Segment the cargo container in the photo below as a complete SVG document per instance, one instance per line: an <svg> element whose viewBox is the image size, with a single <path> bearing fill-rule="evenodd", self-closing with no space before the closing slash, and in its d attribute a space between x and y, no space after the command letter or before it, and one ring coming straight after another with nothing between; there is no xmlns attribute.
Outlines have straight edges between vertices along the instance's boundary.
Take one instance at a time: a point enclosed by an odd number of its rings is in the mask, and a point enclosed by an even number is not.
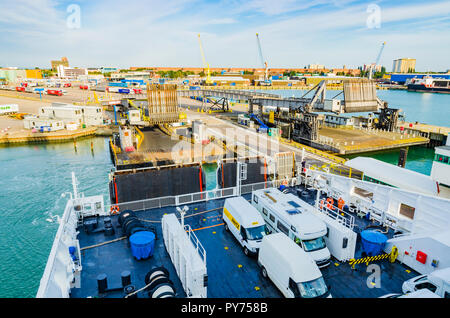
<svg viewBox="0 0 450 318"><path fill-rule="evenodd" d="M110 82L108 85L111 87L128 87L127 83L117 82Z"/></svg>
<svg viewBox="0 0 450 318"><path fill-rule="evenodd" d="M63 95L63 92L60 90L47 90L47 93L48 95L61 96Z"/></svg>
<svg viewBox="0 0 450 318"><path fill-rule="evenodd" d="M115 93L119 92L119 87L107 87L107 89L109 92L113 92Z"/></svg>
<svg viewBox="0 0 450 318"><path fill-rule="evenodd" d="M0 105L0 115L8 114L13 113L15 113L19 111L19 107L18 104L3 104L5 105Z"/></svg>
<svg viewBox="0 0 450 318"><path fill-rule="evenodd" d="M65 82L64 87L71 87L71 83L66 83Z"/></svg>

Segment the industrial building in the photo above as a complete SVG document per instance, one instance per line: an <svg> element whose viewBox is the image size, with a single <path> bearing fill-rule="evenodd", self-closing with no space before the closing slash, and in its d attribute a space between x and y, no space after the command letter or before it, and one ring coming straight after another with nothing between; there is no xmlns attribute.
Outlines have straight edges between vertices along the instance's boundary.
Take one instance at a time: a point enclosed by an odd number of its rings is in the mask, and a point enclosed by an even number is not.
<svg viewBox="0 0 450 318"><path fill-rule="evenodd" d="M111 76L110 76L112 80L135 79L143 80L146 79L150 79L150 78L152 75L152 73L148 71L136 71L134 72L119 72L111 73Z"/></svg>
<svg viewBox="0 0 450 318"><path fill-rule="evenodd" d="M88 70L84 68L70 68L63 65L59 65L57 68L58 77L63 78L71 78L75 79L79 77L77 76L88 75Z"/></svg>
<svg viewBox="0 0 450 318"><path fill-rule="evenodd" d="M309 64L308 67L308 69L319 70L325 69L325 66L324 65L316 64Z"/></svg>
<svg viewBox="0 0 450 318"><path fill-rule="evenodd" d="M6 82L10 82L13 83L21 81L27 79L42 79L42 75L41 70L37 69L31 70L33 69L27 69L7 68L3 68L1 69L0 70L0 81L2 80Z"/></svg>
<svg viewBox="0 0 450 318"><path fill-rule="evenodd" d="M51 66L53 71L57 71L58 66L63 65L61 66L69 67L69 63L67 57L62 57L62 59L60 60L52 60L51 62Z"/></svg>
<svg viewBox="0 0 450 318"><path fill-rule="evenodd" d="M401 73L406 73L413 72L415 71L416 59L410 58L401 58L393 61L393 68L392 72Z"/></svg>

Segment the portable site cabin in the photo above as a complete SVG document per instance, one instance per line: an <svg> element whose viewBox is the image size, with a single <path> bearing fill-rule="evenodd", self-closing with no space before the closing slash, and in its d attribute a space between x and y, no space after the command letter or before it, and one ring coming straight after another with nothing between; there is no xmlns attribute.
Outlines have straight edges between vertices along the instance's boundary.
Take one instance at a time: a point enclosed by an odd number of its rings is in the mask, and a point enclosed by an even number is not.
<svg viewBox="0 0 450 318"><path fill-rule="evenodd" d="M83 115L83 120L85 124L90 126L93 125L99 125L103 124L103 117L102 108L97 106L77 106L80 107Z"/></svg>
<svg viewBox="0 0 450 318"><path fill-rule="evenodd" d="M62 120L58 120L46 118L41 118L34 116L25 116L23 120L24 128L27 129L33 129L33 128L37 129L42 132L45 131L55 131L64 129L65 126L63 121Z"/></svg>
<svg viewBox="0 0 450 318"><path fill-rule="evenodd" d="M19 107L18 104L3 104L5 105L0 105L0 115L8 114L13 113L17 113L19 111Z"/></svg>
<svg viewBox="0 0 450 318"><path fill-rule="evenodd" d="M79 124L83 124L83 116L80 109L75 107L68 107L48 106L44 106L39 109L40 118L54 119L58 119L66 121L70 121L75 122Z"/></svg>
<svg viewBox="0 0 450 318"><path fill-rule="evenodd" d="M357 157L346 162L345 165L349 167L364 172L363 180L407 190L421 193L429 195L438 195L438 184L429 176L410 170L403 168L371 158L365 157Z"/></svg>
<svg viewBox="0 0 450 318"><path fill-rule="evenodd" d="M65 121L75 122L79 125L84 124L88 126L95 125L99 125L103 124L103 117L102 108L97 106L79 106L70 104L60 103L52 103L52 105L50 106L41 107L39 113L41 117L51 118L56 119L61 119Z"/></svg>

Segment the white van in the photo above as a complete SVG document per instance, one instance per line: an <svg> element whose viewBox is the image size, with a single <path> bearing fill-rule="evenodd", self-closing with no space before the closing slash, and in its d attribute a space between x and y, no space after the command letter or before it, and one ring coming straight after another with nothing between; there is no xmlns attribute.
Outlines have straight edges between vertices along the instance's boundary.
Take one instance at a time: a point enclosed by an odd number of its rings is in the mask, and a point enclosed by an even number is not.
<svg viewBox="0 0 450 318"><path fill-rule="evenodd" d="M427 289L433 292L439 296L443 298L450 298L450 267L439 270L436 270L428 274L418 276L408 280L403 283L402 288L403 293L408 293L423 289Z"/></svg>
<svg viewBox="0 0 450 318"><path fill-rule="evenodd" d="M268 230L263 219L259 213L247 200L242 197L233 197L225 200L223 211L223 218L225 229L233 234L242 246L246 255L257 254L259 249L259 246L263 237L268 234Z"/></svg>
<svg viewBox="0 0 450 318"><path fill-rule="evenodd" d="M393 293L389 294L379 297L380 298L442 298L438 296L438 295L431 291L427 289L419 289L419 290L412 292L404 294Z"/></svg>
<svg viewBox="0 0 450 318"><path fill-rule="evenodd" d="M292 194L286 194L275 188L269 188L253 191L252 194L252 204L261 214L270 230L274 232L281 232L287 235L316 261L317 265L321 268L329 265L331 256L330 252L326 246L325 237L327 234L327 227L324 221L310 211L312 207L307 203Z"/></svg>
<svg viewBox="0 0 450 318"><path fill-rule="evenodd" d="M258 264L261 268L262 275L270 279L286 298L304 298L331 297L329 289L325 283L321 272L315 262L308 253L307 253L283 233L274 233L263 237L258 256Z"/></svg>

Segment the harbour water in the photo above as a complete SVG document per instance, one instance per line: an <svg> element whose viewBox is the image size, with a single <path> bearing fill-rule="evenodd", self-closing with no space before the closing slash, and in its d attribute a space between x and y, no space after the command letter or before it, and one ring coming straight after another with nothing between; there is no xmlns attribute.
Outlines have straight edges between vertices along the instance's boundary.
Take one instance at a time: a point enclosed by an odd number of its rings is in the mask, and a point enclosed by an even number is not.
<svg viewBox="0 0 450 318"><path fill-rule="evenodd" d="M77 151L75 152L73 143L11 147L0 148L0 168L1 174L0 211L2 219L0 226L0 297L34 297L38 288L58 225L58 218L62 215L67 197L61 197L62 193L71 191L71 171L75 172L80 183L79 190L87 195L103 193L106 202L108 195L108 173L113 167L108 153L108 138L95 138L77 141ZM450 126L449 106L450 96L435 94L429 97L425 96L431 94L411 93L400 91L379 91L380 97L388 101L392 107L400 107L406 112L408 120L446 126ZM416 147L409 150L406 168L426 174L430 173L434 150L421 147ZM371 157L396 164L398 159L398 151L384 153L370 154ZM209 176L206 187L213 190L217 181L214 175L216 166L205 167ZM300 91L286 91L286 96L302 96ZM91 152L91 140L94 146L94 153ZM332 90L332 97L338 93ZM281 91L273 91L280 95Z"/></svg>
<svg viewBox="0 0 450 318"><path fill-rule="evenodd" d="M68 195L62 198L61 193L72 191L71 180L71 172L74 171L80 183L80 191L88 195L103 193L107 200L108 188L108 172L113 167L110 161L108 149L108 139L101 138L77 140L77 152L75 152L73 143L22 146L16 147L0 148L0 168L1 172L0 185L0 213L1 217L0 228L0 297L34 297L37 291L58 226L58 220L64 210ZM95 152L91 153L91 140Z"/></svg>

